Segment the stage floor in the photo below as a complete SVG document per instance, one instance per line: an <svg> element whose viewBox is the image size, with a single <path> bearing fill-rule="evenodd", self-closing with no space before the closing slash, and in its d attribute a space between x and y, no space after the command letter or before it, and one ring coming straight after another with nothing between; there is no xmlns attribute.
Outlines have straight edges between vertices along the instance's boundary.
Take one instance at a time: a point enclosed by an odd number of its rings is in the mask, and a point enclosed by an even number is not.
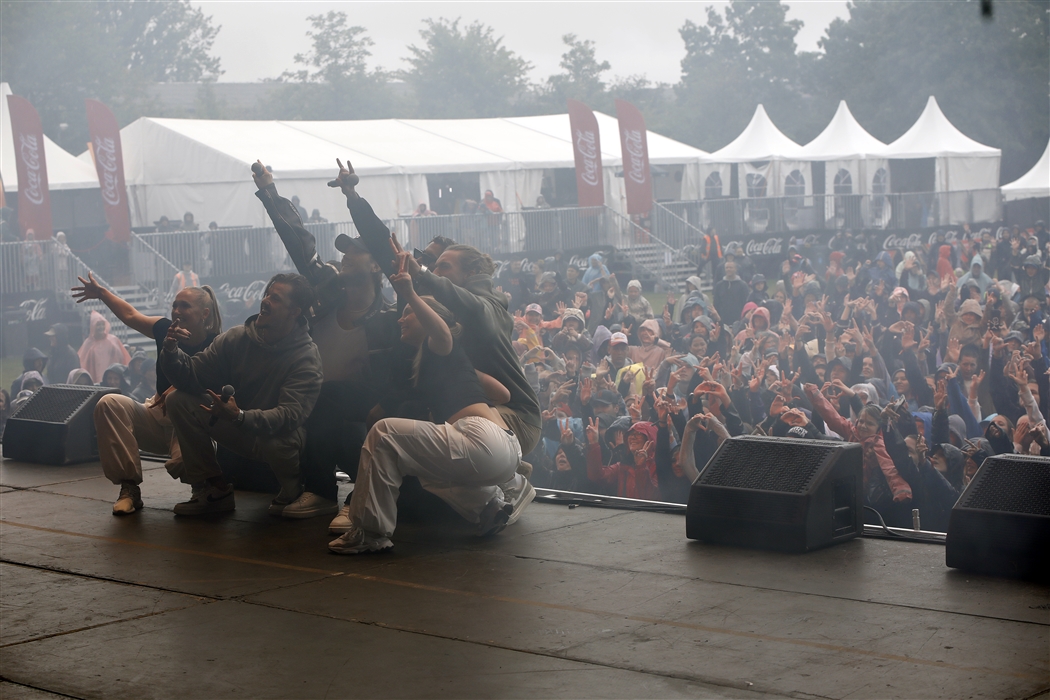
<svg viewBox="0 0 1050 700"><path fill-rule="evenodd" d="M103 478L98 464L46 467L6 461L0 472L0 697L52 697L46 691L77 697L138 698L503 697L611 697L1032 698L1050 690L1050 587L977 576L946 569L942 546L867 539L800 556L716 547L685 540L683 516L537 504L498 537L482 540L455 526L408 522L398 527L394 553L353 558L328 554L327 518L289 522L267 516L267 495L238 492L236 513L204 519L175 519L170 508L189 493L156 463L146 463L145 511L120 519L110 514L117 489Z"/></svg>

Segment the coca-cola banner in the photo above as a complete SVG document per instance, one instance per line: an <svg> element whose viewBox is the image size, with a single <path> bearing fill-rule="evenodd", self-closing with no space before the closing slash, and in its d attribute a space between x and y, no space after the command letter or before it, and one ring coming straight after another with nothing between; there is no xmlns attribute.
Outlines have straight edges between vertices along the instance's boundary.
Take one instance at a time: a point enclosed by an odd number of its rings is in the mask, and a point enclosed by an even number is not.
<svg viewBox="0 0 1050 700"><path fill-rule="evenodd" d="M20 233L24 239L28 230L33 230L37 241L50 239L52 235L52 223L47 172L44 148L44 139L40 118L32 104L23 98L15 95L7 95L14 145L19 194L18 213Z"/></svg>
<svg viewBox="0 0 1050 700"><path fill-rule="evenodd" d="M652 210L652 185L647 144L647 132L643 115L633 104L618 98L615 103L621 144L628 215L646 216Z"/></svg>
<svg viewBox="0 0 1050 700"><path fill-rule="evenodd" d="M109 228L105 236L116 242L128 242L131 232L129 207L127 200L119 126L114 116L107 106L96 100L86 98L85 102L91 143L91 150L98 176L105 214Z"/></svg>
<svg viewBox="0 0 1050 700"><path fill-rule="evenodd" d="M579 207L604 206L604 185L598 124L592 110L582 102L569 99L568 104L571 134L574 152Z"/></svg>

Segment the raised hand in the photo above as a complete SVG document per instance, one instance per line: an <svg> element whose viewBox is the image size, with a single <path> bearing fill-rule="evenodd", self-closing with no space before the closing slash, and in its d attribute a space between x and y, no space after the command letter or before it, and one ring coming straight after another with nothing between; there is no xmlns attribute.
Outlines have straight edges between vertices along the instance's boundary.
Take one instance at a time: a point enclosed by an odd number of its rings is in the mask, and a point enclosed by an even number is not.
<svg viewBox="0 0 1050 700"><path fill-rule="evenodd" d="M934 408L940 410L946 410L948 405L947 382L943 379L937 381L936 385L936 389L934 393Z"/></svg>
<svg viewBox="0 0 1050 700"><path fill-rule="evenodd" d="M969 400L977 400L979 388L985 377L985 371L981 370L978 374L974 375L971 382L969 393Z"/></svg>
<svg viewBox="0 0 1050 700"><path fill-rule="evenodd" d="M398 272L389 278L391 285L399 297L406 300L415 298L416 294L413 285L411 273L408 270L408 261L412 258L411 253L402 252L397 255L396 259L398 264Z"/></svg>
<svg viewBox="0 0 1050 700"><path fill-rule="evenodd" d="M599 426L597 418L590 418L588 424L585 429L585 433L588 443L592 445L597 445L599 441Z"/></svg>
<svg viewBox="0 0 1050 700"><path fill-rule="evenodd" d="M356 185L360 182L360 178L356 174L350 161L348 160L345 167L339 158L336 161L339 169L336 178L328 182L328 187L339 188L347 196L357 196L355 189Z"/></svg>
<svg viewBox="0 0 1050 700"><path fill-rule="evenodd" d="M576 292L573 304L574 308L580 309L586 306L588 301L588 296L586 292Z"/></svg>
<svg viewBox="0 0 1050 700"><path fill-rule="evenodd" d="M87 280L78 276L78 279L83 286L71 288L72 295L78 304L84 301L101 299L105 290L93 277L92 273L89 271Z"/></svg>
<svg viewBox="0 0 1050 700"><path fill-rule="evenodd" d="M945 362L957 363L960 357L961 343L958 337L950 337L947 343L947 351L945 357Z"/></svg>
<svg viewBox="0 0 1050 700"><path fill-rule="evenodd" d="M636 466L641 466L646 462L653 447L653 443L648 440L642 448L633 452Z"/></svg>
<svg viewBox="0 0 1050 700"><path fill-rule="evenodd" d="M656 382L652 370L646 367L644 371L645 375L645 379L642 386L642 396L648 396L654 392Z"/></svg>
<svg viewBox="0 0 1050 700"><path fill-rule="evenodd" d="M558 316L561 317L567 309L565 302L559 301L556 305L555 309Z"/></svg>
<svg viewBox="0 0 1050 700"><path fill-rule="evenodd" d="M251 167L253 179L258 189L261 190L273 183L273 177L271 173L260 160L257 160L255 164Z"/></svg>
<svg viewBox="0 0 1050 700"><path fill-rule="evenodd" d="M564 446L572 446L575 441L575 437L572 430L567 426L561 431L560 440L560 444Z"/></svg>

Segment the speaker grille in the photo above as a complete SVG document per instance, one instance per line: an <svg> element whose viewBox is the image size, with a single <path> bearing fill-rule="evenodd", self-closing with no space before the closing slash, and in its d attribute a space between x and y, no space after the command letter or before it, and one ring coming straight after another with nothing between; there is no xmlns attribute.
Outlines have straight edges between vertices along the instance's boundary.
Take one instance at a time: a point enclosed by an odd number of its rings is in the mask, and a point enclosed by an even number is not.
<svg viewBox="0 0 1050 700"><path fill-rule="evenodd" d="M961 507L1033 515L1050 516L1050 460L1043 458L996 457L986 460L968 493L966 500Z"/></svg>
<svg viewBox="0 0 1050 700"><path fill-rule="evenodd" d="M804 493L826 459L836 451L836 446L823 446L812 440L793 440L783 439L772 441L753 439L733 439L725 442L723 451L704 471L700 482L705 485L789 493Z"/></svg>
<svg viewBox="0 0 1050 700"><path fill-rule="evenodd" d="M35 394L11 417L26 420L59 423L65 423L82 406L100 391L98 387L89 387L77 385L52 385L43 387Z"/></svg>

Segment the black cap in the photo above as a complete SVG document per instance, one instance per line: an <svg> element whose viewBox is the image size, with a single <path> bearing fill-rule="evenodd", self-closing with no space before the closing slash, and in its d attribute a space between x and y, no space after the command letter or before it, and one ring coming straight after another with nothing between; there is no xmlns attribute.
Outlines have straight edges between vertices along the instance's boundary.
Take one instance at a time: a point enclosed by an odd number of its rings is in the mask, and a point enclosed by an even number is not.
<svg viewBox="0 0 1050 700"><path fill-rule="evenodd" d="M369 252L361 238L351 238L345 234L341 234L334 240L334 245L336 249L345 254L353 250L357 252Z"/></svg>
<svg viewBox="0 0 1050 700"><path fill-rule="evenodd" d="M614 391L606 389L599 392L591 398L593 403L609 406L618 404L620 399L620 395Z"/></svg>

